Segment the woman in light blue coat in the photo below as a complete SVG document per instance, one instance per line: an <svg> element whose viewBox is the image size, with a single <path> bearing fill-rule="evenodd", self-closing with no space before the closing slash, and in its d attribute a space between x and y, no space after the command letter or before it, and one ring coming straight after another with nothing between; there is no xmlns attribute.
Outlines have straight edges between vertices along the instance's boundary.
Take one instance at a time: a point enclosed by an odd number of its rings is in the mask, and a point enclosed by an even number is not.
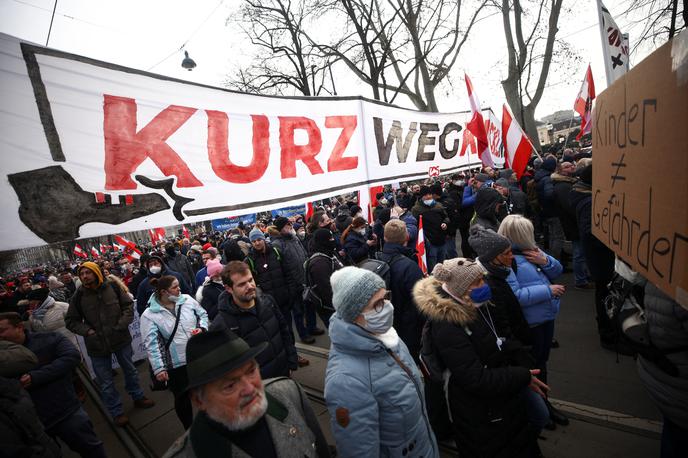
<svg viewBox="0 0 688 458"><path fill-rule="evenodd" d="M419 372L407 348L392 326L394 307L386 297L385 283L379 276L367 270L354 267L345 267L332 274L333 305L336 310L330 321L329 333L332 344L326 373L325 394L339 457L439 457L438 447L428 419Z"/></svg>
<svg viewBox="0 0 688 458"><path fill-rule="evenodd" d="M508 215L501 223L498 233L511 241L514 260L507 281L521 305L524 316L529 325L533 339L532 350L536 368L540 369L539 379L547 385L547 364L554 334L554 322L559 312L560 298L565 292L565 286L551 283L564 272L562 265L553 257L545 253L537 247L534 237L534 227L530 220L520 215ZM552 421L566 426L570 421L546 400Z"/></svg>
<svg viewBox="0 0 688 458"><path fill-rule="evenodd" d="M541 369L540 376L543 382L547 383L546 367L554 331L554 321L558 314L560 305L560 298L565 291L565 286L551 283L564 272L561 264L556 259L540 250L535 243L533 225L528 219L520 215L508 215L500 225L498 233L511 241L514 258L514 264L507 280L522 308L524 316L530 327L533 337L533 350L537 368Z"/></svg>
<svg viewBox="0 0 688 458"><path fill-rule="evenodd" d="M186 346L190 337L194 334L208 329L208 315L204 308L189 295L181 294L179 282L174 276L164 276L152 280L151 284L155 289L140 320L141 336L145 346L152 371L157 380L166 381L175 398L174 406L178 417L187 430L193 421L193 413L190 399L186 391L188 383L186 372ZM179 316L179 322L175 330L176 317ZM169 343L168 350L164 347Z"/></svg>

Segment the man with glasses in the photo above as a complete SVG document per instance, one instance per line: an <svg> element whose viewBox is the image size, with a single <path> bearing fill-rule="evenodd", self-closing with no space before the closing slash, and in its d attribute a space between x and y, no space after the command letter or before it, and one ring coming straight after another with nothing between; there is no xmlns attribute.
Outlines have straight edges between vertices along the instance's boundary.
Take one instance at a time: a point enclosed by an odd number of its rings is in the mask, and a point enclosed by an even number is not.
<svg viewBox="0 0 688 458"><path fill-rule="evenodd" d="M333 306L337 312L331 317L330 328L331 346L325 379L325 396L339 457L393 456L411 456L438 457L439 451L427 414L420 374L406 346L393 327L394 307L389 300L384 280L373 272L355 267L345 267L332 274Z"/></svg>

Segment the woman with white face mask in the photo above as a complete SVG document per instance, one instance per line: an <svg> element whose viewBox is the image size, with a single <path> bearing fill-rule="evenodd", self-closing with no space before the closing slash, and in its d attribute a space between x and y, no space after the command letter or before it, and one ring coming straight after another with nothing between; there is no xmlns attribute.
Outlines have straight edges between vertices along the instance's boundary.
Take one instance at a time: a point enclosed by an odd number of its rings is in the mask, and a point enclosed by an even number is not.
<svg viewBox="0 0 688 458"><path fill-rule="evenodd" d="M433 348L432 357L442 365L446 400L452 422L453 434L461 456L492 457L500 456L525 457L538 456L537 439L539 431L530 425L527 413L529 389L543 395L549 388L537 379L538 372L518 363L527 359L529 355L519 342L508 337L501 315L491 303L491 290L483 280L484 270L481 265L469 259L457 258L436 265L431 276L419 281L414 288L413 295L418 308L427 318L421 360L426 361L428 348Z"/></svg>
<svg viewBox="0 0 688 458"><path fill-rule="evenodd" d="M394 308L388 298L384 280L370 271L355 267L345 267L332 274L333 305L336 311L330 321L329 331L331 346L325 380L325 395L339 457L387 456L392 457L439 457L439 450L427 416L420 374L406 346L393 328Z"/></svg>
<svg viewBox="0 0 688 458"><path fill-rule="evenodd" d="M186 346L190 336L208 329L209 325L207 311L188 294L182 294L178 279L170 275L165 275L159 278L152 278L151 284L155 289L149 300L149 305L140 318L141 335L145 346L153 375L160 382L166 382L169 390L174 394L175 400L174 405L178 417L187 430L193 421L193 413L190 398L185 390L188 383L186 372Z"/></svg>
<svg viewBox="0 0 688 458"><path fill-rule="evenodd" d="M365 219L361 217L356 217L348 227L344 231L341 237L341 243L346 254L347 261L353 264L357 264L370 257L374 250L377 242L374 234L368 240L368 232L367 223Z"/></svg>

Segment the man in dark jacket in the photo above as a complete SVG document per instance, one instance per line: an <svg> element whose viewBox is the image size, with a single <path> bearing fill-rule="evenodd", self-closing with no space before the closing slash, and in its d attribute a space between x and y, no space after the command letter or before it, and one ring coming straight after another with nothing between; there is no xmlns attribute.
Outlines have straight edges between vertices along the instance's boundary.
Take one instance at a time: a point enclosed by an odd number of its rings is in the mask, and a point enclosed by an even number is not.
<svg viewBox="0 0 688 458"><path fill-rule="evenodd" d="M554 195L554 186L551 175L555 170L557 166L557 162L555 156L549 156L543 162L541 168L535 172L536 191L540 208L540 216L547 231L547 239L548 253L558 260L560 260L564 242L564 233L556 211Z"/></svg>
<svg viewBox="0 0 688 458"><path fill-rule="evenodd" d="M461 201L456 201L451 198L448 193L444 193L441 183L435 183L431 188L434 200L444 207L449 219L449 222L446 233L445 250L445 258L448 259L458 257L458 253L456 249L456 234L460 220L460 213Z"/></svg>
<svg viewBox="0 0 688 458"><path fill-rule="evenodd" d="M135 407L148 408L153 406L154 402L146 398L139 384L139 374L132 360L131 335L128 327L133 319L133 300L114 283L103 278L103 274L95 263L89 261L80 265L78 272L82 284L72 297L65 319L66 328L74 333L83 336L100 386L101 397L117 425L124 426L128 423L128 418L124 415L121 398L114 385L112 371L112 355L114 354L125 375L125 388L133 399Z"/></svg>
<svg viewBox="0 0 688 458"><path fill-rule="evenodd" d="M223 268L222 277L226 289L219 297L218 314L211 324L210 330L228 330L238 335L252 347L257 347L264 342L269 345L257 358L262 378L289 376L290 372L298 368L296 350L288 326L275 301L271 296L257 292L255 283L248 265L239 261L232 261Z"/></svg>
<svg viewBox="0 0 688 458"><path fill-rule="evenodd" d="M467 240L468 236L468 230L470 223L470 216L466 219L466 214L470 212L472 217L472 210L465 210L463 207L463 199L465 184L465 176L463 172L459 172L451 175L451 180L447 189L447 194L457 205L457 212L453 222L457 231L461 234L461 247L462 253L466 253L466 247L470 250Z"/></svg>
<svg viewBox="0 0 688 458"><path fill-rule="evenodd" d="M139 285L136 297L137 299L137 310L140 316L148 306L148 302L155 289L150 283L151 278L161 278L162 276L169 275L176 277L179 282L182 294L192 294L191 288L181 274L167 267L161 254L157 253L152 253L146 264L148 275Z"/></svg>
<svg viewBox="0 0 688 458"><path fill-rule="evenodd" d="M60 448L56 441L46 434L29 394L22 387L18 378L37 367L38 360L35 354L23 345L4 340L0 336L0 442L4 456L11 458L33 457L56 458L61 456ZM18 314L8 314L10 321L17 318Z"/></svg>
<svg viewBox="0 0 688 458"><path fill-rule="evenodd" d="M195 290L196 287L195 282L195 273L191 264L191 263L187 257L181 253L173 243L168 243L165 248L166 255L165 258L165 262L170 270L180 273L191 290Z"/></svg>
<svg viewBox="0 0 688 458"><path fill-rule="evenodd" d="M332 303L332 290L330 278L334 272L343 266L335 254L336 246L335 237L329 229L321 228L315 231L312 238L314 253L309 259L307 263L307 269L305 273L307 277L307 284L312 287L320 302L313 304L319 316L328 329L331 315L335 312Z"/></svg>
<svg viewBox="0 0 688 458"><path fill-rule="evenodd" d="M478 224L490 229L496 232L499 228L500 220L497 218L501 208L504 204L504 200L500 193L493 188L488 187L484 187L478 191L475 201L475 217L472 222L471 226Z"/></svg>
<svg viewBox="0 0 688 458"><path fill-rule="evenodd" d="M24 346L35 354L38 360L38 366L21 375L19 379L21 386L29 392L39 417L48 435L60 438L73 450L84 457L106 457L105 450L102 442L96 435L89 417L83 409L74 389L72 374L81 359L78 349L63 335L56 332L32 333L25 331L19 315L12 313L0 315L0 339Z"/></svg>
<svg viewBox="0 0 688 458"><path fill-rule="evenodd" d="M277 217L274 222L275 227L280 231L280 235L272 241L274 247L278 249L283 257L291 303L290 307L293 313L294 322L301 341L308 344L316 342L313 336L324 334L324 330L316 328L316 313L312 306L306 306L303 301L302 294L305 282L304 263L308 256L305 247L296 235L291 222L286 217Z"/></svg>
<svg viewBox="0 0 688 458"><path fill-rule="evenodd" d="M287 277L287 273L284 266L284 260L280 251L267 242L263 233L260 229L256 228L249 233L249 238L251 242L252 246L244 262L248 265L255 281L257 285L263 293L272 296L276 301L285 319L291 324L290 294Z"/></svg>
<svg viewBox="0 0 688 458"><path fill-rule="evenodd" d="M596 238L592 233L592 163L577 171L579 179L572 188L570 195L571 206L575 208L580 240L590 273L595 285L595 302L597 323L601 346L613 350L616 341L613 326L606 312L604 301L609 292L607 285L613 276L615 257L614 252Z"/></svg>
<svg viewBox="0 0 688 458"><path fill-rule="evenodd" d="M573 185L577 180L573 175L575 171L575 167L572 163L564 162L559 165L559 170L551 175L554 189L554 206L563 229L566 239L572 241L573 251L573 268L575 280L575 287L581 289L590 289L593 285L589 283L589 279L586 265L576 220L575 209L571 204L570 195Z"/></svg>
<svg viewBox="0 0 688 458"><path fill-rule="evenodd" d="M418 361L420 350L422 329L425 321L418 311L412 297L412 290L417 281L423 278L423 274L415 259L414 250L406 246L409 238L405 223L398 219L393 219L386 224L384 230L385 245L382 253L378 253L378 259L387 262L390 267L391 300L394 306L394 320L393 325L399 336L408 348L410 353L414 360Z"/></svg>
<svg viewBox="0 0 688 458"><path fill-rule="evenodd" d="M494 189L498 191L502 196L505 202L505 205L501 206L498 218L501 222L507 215L514 214L518 214L524 216L528 216L528 207L527 196L519 189L515 183L512 184L507 178L501 178L495 181Z"/></svg>
<svg viewBox="0 0 688 458"><path fill-rule="evenodd" d="M459 223L459 227L462 237L462 256L473 259L476 255L468 242L470 226L475 213L475 200L477 196L477 192L484 187L488 187L491 183L490 177L483 173L479 173L468 181L468 185L464 187Z"/></svg>
<svg viewBox="0 0 688 458"><path fill-rule="evenodd" d="M428 271L431 272L435 264L443 262L445 258L445 246L447 230L450 222L447 214L442 204L435 201L431 190L428 186L423 186L420 191L421 198L412 209L413 216L419 221L419 225L421 216L423 229Z"/></svg>

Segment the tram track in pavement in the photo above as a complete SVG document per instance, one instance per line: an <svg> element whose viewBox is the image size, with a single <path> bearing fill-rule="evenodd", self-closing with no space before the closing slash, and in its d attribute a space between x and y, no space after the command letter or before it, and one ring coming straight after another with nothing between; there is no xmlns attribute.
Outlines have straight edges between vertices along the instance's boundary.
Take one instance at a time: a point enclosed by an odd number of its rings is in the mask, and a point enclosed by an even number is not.
<svg viewBox="0 0 688 458"><path fill-rule="evenodd" d="M146 442L131 424L121 427L116 426L113 421L100 397L98 389L94 382L89 375L85 368L79 366L77 373L83 384L89 397L96 407L99 415L103 417L122 446L132 458L157 458L158 455L150 448Z"/></svg>

